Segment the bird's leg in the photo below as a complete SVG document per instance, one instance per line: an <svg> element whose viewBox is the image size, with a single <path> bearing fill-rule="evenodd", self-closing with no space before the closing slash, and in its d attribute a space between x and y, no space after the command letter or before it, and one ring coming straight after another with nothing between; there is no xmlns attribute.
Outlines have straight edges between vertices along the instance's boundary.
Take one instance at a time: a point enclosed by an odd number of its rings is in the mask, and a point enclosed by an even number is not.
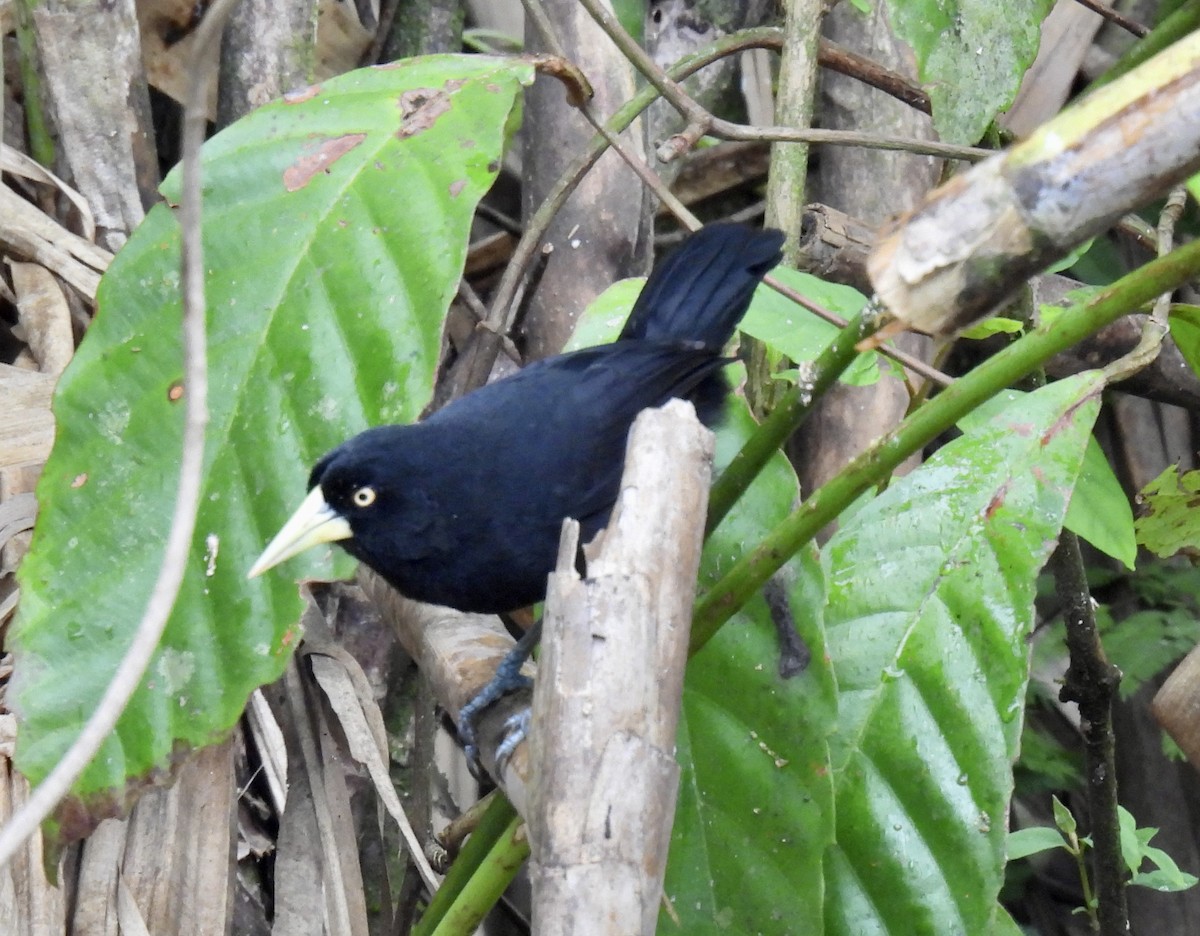
<svg viewBox="0 0 1200 936"><path fill-rule="evenodd" d="M475 723L485 709L508 693L531 686L532 681L521 673L521 669L540 639L543 622L539 619L531 626L502 660L491 680L459 711L458 730L469 763L473 766L478 763ZM530 714L526 709L507 721L505 738L497 750L497 764L503 764L527 734Z"/></svg>

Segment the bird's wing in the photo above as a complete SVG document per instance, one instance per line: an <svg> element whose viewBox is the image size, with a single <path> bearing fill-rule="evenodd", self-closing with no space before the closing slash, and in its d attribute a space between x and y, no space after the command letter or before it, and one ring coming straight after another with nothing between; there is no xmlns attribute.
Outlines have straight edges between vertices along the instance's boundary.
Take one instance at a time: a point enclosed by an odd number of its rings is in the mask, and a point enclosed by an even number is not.
<svg viewBox="0 0 1200 936"><path fill-rule="evenodd" d="M524 411L522 430L517 441L518 463L511 467L521 473L525 463L538 465L532 476L550 482L540 501L544 506L543 521L558 526L563 516L572 516L587 526L594 520L603 525L618 489L629 429L641 410L660 405L675 396L685 397L720 366L720 361L707 351L643 342L625 342L555 358L530 374L529 390L514 385L514 408Z"/></svg>
<svg viewBox="0 0 1200 936"><path fill-rule="evenodd" d="M580 520L585 542L605 524L619 488L629 427L640 410L686 395L721 365L721 359L706 351L638 341L604 346L536 362L509 378L490 384L435 413L416 428L422 432L419 464L407 457L410 484L431 495L438 528L446 545L438 561L453 582L455 600L480 609L512 599L513 607L536 600L544 592L546 572L553 566L563 518ZM469 592L498 588L497 581L506 587L502 595ZM443 595L426 599L446 602Z"/></svg>

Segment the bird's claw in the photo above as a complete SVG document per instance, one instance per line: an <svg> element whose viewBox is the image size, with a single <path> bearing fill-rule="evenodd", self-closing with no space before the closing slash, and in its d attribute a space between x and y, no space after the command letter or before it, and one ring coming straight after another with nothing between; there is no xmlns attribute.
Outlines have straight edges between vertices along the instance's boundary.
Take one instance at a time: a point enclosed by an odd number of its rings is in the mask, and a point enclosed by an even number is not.
<svg viewBox="0 0 1200 936"><path fill-rule="evenodd" d="M457 728L472 775L481 780L485 774L479 758L476 724L484 710L510 692L531 687L533 681L512 668L502 665L495 675L474 698L461 708ZM522 739L526 736L530 718L530 710L526 708L508 719L504 724L505 735L496 753L497 768L502 768ZM513 734L518 730L519 734L514 739Z"/></svg>
<svg viewBox="0 0 1200 936"><path fill-rule="evenodd" d="M496 751L496 762L498 771L503 771L519 744L527 738L531 721L531 708L525 707L508 718L504 725L504 737Z"/></svg>

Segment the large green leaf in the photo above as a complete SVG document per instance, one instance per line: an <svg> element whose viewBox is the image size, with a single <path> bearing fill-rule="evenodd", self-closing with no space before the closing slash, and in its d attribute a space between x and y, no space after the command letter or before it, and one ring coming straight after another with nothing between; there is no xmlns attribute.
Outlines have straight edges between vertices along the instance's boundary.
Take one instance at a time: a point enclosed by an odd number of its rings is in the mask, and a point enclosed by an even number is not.
<svg viewBox="0 0 1200 936"><path fill-rule="evenodd" d="M1056 542L1098 408L1102 381L1093 371L1051 385L1025 397L1018 413L1011 408L942 448L933 458L851 516L826 547L829 599L825 614L827 644L839 691L839 731L831 738L838 839L825 858L828 933L992 933L1003 874L1007 809L1012 788L1011 765L1020 737L1036 576Z"/></svg>
<svg viewBox="0 0 1200 936"><path fill-rule="evenodd" d="M781 571L796 627L813 655L807 670L787 680L779 675L780 648L765 600L760 596L741 609L688 664L677 751L682 773L665 890L683 924L682 932L819 933L824 891L821 869L822 855L833 839L833 794L827 739L836 722L835 686L826 656L821 620L825 586L814 549L806 549ZM797 479L786 460L777 453L705 544L699 587L710 586L754 543L785 517L798 493ZM744 401L732 399L728 417L718 434L717 468L729 463L755 426ZM680 932L665 915L659 925L663 932Z"/></svg>
<svg viewBox="0 0 1200 936"><path fill-rule="evenodd" d="M1024 74L1036 55L1040 40L1040 25L1052 6L1052 0L886 0L895 33L912 47L917 57L919 78L930 95L934 125L945 142L972 144L978 141L997 114L1012 103Z"/></svg>
<svg viewBox="0 0 1200 936"><path fill-rule="evenodd" d="M480 57L436 56L348 74L255 112L206 144L204 189L211 393L203 494L193 552L179 598L156 657L128 710L60 813L64 836L82 834L97 818L123 809L127 788L162 777L181 754L221 737L238 718L249 691L277 676L298 636L299 597L287 574L246 582L246 567L302 496L309 467L323 451L369 424L414 419L429 397L444 314L461 275L474 205L491 184L518 113L521 85L533 79L527 62ZM182 412L173 389L181 376L177 224L170 207L157 206L123 249L100 284L97 317L55 397L58 440L38 489L41 512L32 550L21 569L22 611L9 636L18 660L9 699L21 715L18 766L35 783L41 780L78 733L128 645L157 571L175 492ZM297 559L289 572L329 572L328 559ZM169 204L178 201L179 178L172 174L162 188Z"/></svg>

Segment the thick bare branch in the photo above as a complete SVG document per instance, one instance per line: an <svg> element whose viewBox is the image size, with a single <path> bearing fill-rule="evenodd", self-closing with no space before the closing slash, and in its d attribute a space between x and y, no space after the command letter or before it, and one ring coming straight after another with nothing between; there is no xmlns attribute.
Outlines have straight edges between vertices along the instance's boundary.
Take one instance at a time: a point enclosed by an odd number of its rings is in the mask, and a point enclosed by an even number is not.
<svg viewBox="0 0 1200 936"><path fill-rule="evenodd" d="M631 433L621 494L608 528L589 557L586 581L575 572L575 533L565 536L557 570L551 577L531 745L534 776L528 821L533 859L535 932L577 932L580 920L607 921L600 932L653 934L658 915L678 780L674 747L711 469L712 435L699 424L689 404L678 401L640 415Z"/></svg>
<svg viewBox="0 0 1200 936"><path fill-rule="evenodd" d="M1006 299L1030 276L1133 209L1162 194L1200 168L1200 33L1194 33L1117 81L1093 93L1007 152L993 157L941 187L876 246L868 265L871 279L888 308L910 328L935 334L952 332L980 318Z"/></svg>

